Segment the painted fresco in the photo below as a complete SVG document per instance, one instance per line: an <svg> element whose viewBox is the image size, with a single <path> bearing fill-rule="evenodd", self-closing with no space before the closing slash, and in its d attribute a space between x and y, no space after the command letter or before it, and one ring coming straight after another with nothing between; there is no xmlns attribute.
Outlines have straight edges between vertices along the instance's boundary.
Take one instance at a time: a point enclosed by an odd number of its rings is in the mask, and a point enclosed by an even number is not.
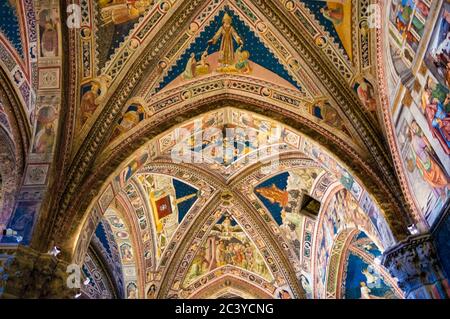
<svg viewBox="0 0 450 319"><path fill-rule="evenodd" d="M375 244L367 237L365 233L360 232L353 240L349 248L345 253L345 259L343 269L342 293L342 297L346 299L394 299L398 298L396 291L392 286L394 279L388 275L386 270L374 261L378 258L381 258L381 252Z"/></svg>
<svg viewBox="0 0 450 319"><path fill-rule="evenodd" d="M321 213L321 217L316 234L316 245L315 249L316 253L315 273L316 273L314 286L315 288L316 297L324 298L325 288L327 276L328 265L331 254L331 250L335 241L336 236L344 229L351 228L363 230L370 235L371 239L381 242L380 235L384 233L386 237L385 242L393 242L392 235L388 230L385 222L381 224L373 224L371 217L365 213L348 190L342 189L331 197L330 201ZM377 215L378 219L381 216Z"/></svg>
<svg viewBox="0 0 450 319"><path fill-rule="evenodd" d="M49 9L43 9L39 14L39 25L40 47L40 57L57 57L59 54L59 39L58 30L59 26L58 11Z"/></svg>
<svg viewBox="0 0 450 319"><path fill-rule="evenodd" d="M181 56L176 65L172 66L169 73L165 77L159 86L160 89L165 87L170 83L176 83L214 73L251 74L256 76L260 76L278 78L277 82L293 88L301 89L298 84L288 73L285 68L261 41L237 15L230 8L226 7L226 9L220 11L200 35Z"/></svg>
<svg viewBox="0 0 450 319"><path fill-rule="evenodd" d="M143 151L135 155L134 159L132 159L120 173L115 177L115 181L118 183L119 187L124 187L128 182L133 175L147 162L148 158L149 157L147 152Z"/></svg>
<svg viewBox="0 0 450 319"><path fill-rule="evenodd" d="M146 193L152 212L153 222L156 234L157 250L157 258L160 258L171 239L178 226L194 204L198 198L199 191L193 187L169 176L150 174L138 174L137 179L143 187Z"/></svg>
<svg viewBox="0 0 450 319"><path fill-rule="evenodd" d="M145 119L145 110L143 106L139 104L131 104L117 121L117 125L114 130L111 139L112 140L125 133L129 131L139 124L139 123Z"/></svg>
<svg viewBox="0 0 450 319"><path fill-rule="evenodd" d="M103 246L107 250L106 255L117 254L121 262L121 270L117 269L118 274L123 273L124 284L127 288L125 290L127 299L133 299L138 297L138 293L137 289L128 289L128 287L136 287L137 274L136 267L136 252L133 247L128 227L122 218L123 212L122 213L123 208L119 205L113 203L106 211L104 217L104 221L108 223L108 227L103 224L101 228L97 227L95 234L99 239ZM116 234L121 232L122 236L118 235Z"/></svg>
<svg viewBox="0 0 450 319"><path fill-rule="evenodd" d="M424 61L435 80L430 77L422 94L422 110L426 118L430 130L434 138L438 140L446 154L450 155L450 97L449 93L450 81L450 2L445 2L441 11L430 41Z"/></svg>
<svg viewBox="0 0 450 319"><path fill-rule="evenodd" d="M449 157L443 162L436 152L436 144L430 144L430 133L421 114L417 114L415 118L412 112L417 109L417 105L413 105L409 108L404 106L400 109L399 121L396 128L398 136L398 142L406 170L407 175L415 197L421 211L429 224L433 224L445 203L449 200L450 195L449 162Z"/></svg>
<svg viewBox="0 0 450 319"><path fill-rule="evenodd" d="M332 36L337 44L344 49L350 59L352 59L352 36L351 32L352 28L352 22L351 18L352 12L352 6L351 1L344 1L310 0L302 0L302 1L328 33Z"/></svg>
<svg viewBox="0 0 450 319"><path fill-rule="evenodd" d="M58 113L56 109L52 106L43 106L38 112L36 123L36 129L35 140L33 148L33 153L46 154L52 153L55 140L56 128L56 124Z"/></svg>
<svg viewBox="0 0 450 319"><path fill-rule="evenodd" d="M267 180L255 187L255 193L273 217L286 237L292 244L298 257L299 256L303 240L302 238L305 219L305 215L300 213L300 206L302 202L303 194L309 194L315 179L323 170L319 168L310 168L306 169L293 169L288 172L281 173ZM316 208L318 213L319 207Z"/></svg>
<svg viewBox="0 0 450 319"><path fill-rule="evenodd" d="M378 271L359 256L351 252L348 257L345 284L345 299L392 299L396 298L392 289L385 281Z"/></svg>
<svg viewBox="0 0 450 319"><path fill-rule="evenodd" d="M406 40L415 44L409 46L417 49L418 45L425 46L426 52L423 60L416 61L416 65L420 64L420 68L415 77L415 82L412 91L406 93L398 105L394 106L392 110L397 139L408 181L418 207L429 225L433 224L439 216L440 212L450 197L450 101L447 65L450 59L449 38L450 32L449 16L450 2L446 1L441 6L440 11L429 42L420 41L423 34L419 31L423 29L417 20L425 21L430 14L429 6L426 1L402 0L397 6L393 5L391 15L399 30ZM395 67L401 69L400 63L397 59ZM395 39L395 34L391 32L391 38Z"/></svg>
<svg viewBox="0 0 450 319"><path fill-rule="evenodd" d="M80 111L80 120L82 125L93 115L99 104L103 101L109 85L111 78L106 75L102 75L102 76L92 79L86 83L81 86Z"/></svg>
<svg viewBox="0 0 450 319"><path fill-rule="evenodd" d="M98 21L99 21L97 38L99 53L99 68L103 67L109 58L125 39L138 21L157 1L145 0L136 0L132 1L126 0L99 0L97 3Z"/></svg>
<svg viewBox="0 0 450 319"><path fill-rule="evenodd" d="M205 241L199 249L189 269L185 279L185 284L190 284L198 278L212 271L217 268L227 265L231 265L242 268L259 275L269 281L272 281L272 276L262 256L254 244L233 217L228 215L223 215L213 227Z"/></svg>
<svg viewBox="0 0 450 319"><path fill-rule="evenodd" d="M10 221L8 227L16 231L17 231L17 237L2 237L2 242L10 242L15 243L20 242L21 244L28 245L31 240L33 227L38 215L40 204L40 202L34 201L28 201L24 202L19 202L15 208L14 215Z"/></svg>
<svg viewBox="0 0 450 319"><path fill-rule="evenodd" d="M409 66L412 64L425 30L425 25L430 13L430 5L428 1L420 0L400 0L398 1L392 1L390 11L390 34L393 41L390 43L395 47L394 51L399 51L399 54L404 62Z"/></svg>

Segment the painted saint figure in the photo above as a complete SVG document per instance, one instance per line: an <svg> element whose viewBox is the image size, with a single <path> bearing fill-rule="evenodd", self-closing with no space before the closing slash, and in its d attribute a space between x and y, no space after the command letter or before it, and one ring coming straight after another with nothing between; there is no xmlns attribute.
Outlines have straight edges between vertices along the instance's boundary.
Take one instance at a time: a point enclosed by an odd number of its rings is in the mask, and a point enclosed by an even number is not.
<svg viewBox="0 0 450 319"><path fill-rule="evenodd" d="M191 53L190 58L189 58L185 68L185 70L182 75L185 80L186 78L186 80L194 78L196 74L195 74L197 62L196 63L195 54L193 53Z"/></svg>
<svg viewBox="0 0 450 319"><path fill-rule="evenodd" d="M446 153L450 155L450 113L447 108L450 104L450 94L446 93L448 90L440 84L436 84L434 90L432 89L429 83L422 95L422 109L426 118L431 131L434 137L437 138Z"/></svg>
<svg viewBox="0 0 450 319"><path fill-rule="evenodd" d="M333 24L338 25L343 22L344 15L343 11L343 7L344 6L340 5L334 8L329 8L328 6L324 8L321 8L320 11L324 17L332 22Z"/></svg>
<svg viewBox="0 0 450 319"><path fill-rule="evenodd" d="M243 41L237 33L232 25L232 19L226 12L223 18L223 24L211 40L208 41L208 44L216 44L219 39L222 38L221 42L219 62L223 65L233 65L235 62L235 53L234 51L233 38L240 46L243 45Z"/></svg>
<svg viewBox="0 0 450 319"><path fill-rule="evenodd" d="M413 120L408 129L408 137L410 141L413 152L413 160L420 173L424 179L441 197L445 198L450 187L449 179L444 171L441 167L428 141L415 120Z"/></svg>

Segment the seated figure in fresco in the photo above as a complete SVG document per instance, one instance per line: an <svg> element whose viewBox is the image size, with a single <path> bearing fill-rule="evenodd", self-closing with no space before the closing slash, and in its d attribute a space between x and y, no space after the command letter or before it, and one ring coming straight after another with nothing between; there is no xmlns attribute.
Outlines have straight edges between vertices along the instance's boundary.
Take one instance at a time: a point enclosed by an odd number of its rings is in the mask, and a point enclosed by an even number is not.
<svg viewBox="0 0 450 319"><path fill-rule="evenodd" d="M338 4L335 8L330 8L327 6L323 8L320 9L320 11L324 17L332 22L333 24L338 25L342 23L344 16L344 12L342 4Z"/></svg>
<svg viewBox="0 0 450 319"><path fill-rule="evenodd" d="M196 68L197 62L195 58L195 54L193 53L191 53L190 58L189 58L185 68L185 70L182 75L185 80L191 79L195 77L196 73Z"/></svg>
<svg viewBox="0 0 450 319"><path fill-rule="evenodd" d="M53 57L58 55L58 38L57 23L49 16L50 14L46 17L45 21L41 27L43 30L41 37L41 46L42 56L47 57Z"/></svg>
<svg viewBox="0 0 450 319"><path fill-rule="evenodd" d="M84 93L81 99L80 105L81 113L81 121L83 125L92 115L105 96L109 82L112 79L106 75L101 75L101 76L90 81L90 86L89 90Z"/></svg>
<svg viewBox="0 0 450 319"><path fill-rule="evenodd" d="M249 60L248 60L250 55L249 51L242 51L242 46L239 46L236 52L237 61L235 65L235 68L238 72L247 74L251 72L251 69L249 64Z"/></svg>
<svg viewBox="0 0 450 319"><path fill-rule="evenodd" d="M368 110L372 112L376 111L376 102L374 96L374 89L370 82L361 76L360 75L357 79L356 85L355 85L358 96L363 104Z"/></svg>
<svg viewBox="0 0 450 319"><path fill-rule="evenodd" d="M202 54L199 62L197 62L195 69L195 74L198 75L208 74L210 70L210 66L207 60L208 54L206 49Z"/></svg>
<svg viewBox="0 0 450 319"><path fill-rule="evenodd" d="M100 0L99 4L102 21L104 25L111 23L116 25L124 23L136 19L145 13L151 4L151 0Z"/></svg>
<svg viewBox="0 0 450 319"><path fill-rule="evenodd" d="M410 171L414 170L413 165L419 169L419 171L423 178L441 198L445 199L450 188L450 184L449 179L444 170L441 166L439 161L423 132L415 120L413 120L408 129L408 137L412 150L412 155L413 157L410 163L407 164Z"/></svg>
<svg viewBox="0 0 450 319"><path fill-rule="evenodd" d="M83 123L92 115L95 110L97 106L97 102L96 101L99 95L99 84L93 80L90 90L83 94L80 106L82 114L82 121Z"/></svg>
<svg viewBox="0 0 450 319"><path fill-rule="evenodd" d="M446 153L450 155L450 110L449 112L450 104L450 94L446 88L439 84L435 85L433 91L431 82L429 82L426 87L422 95L422 109L427 120L427 122L434 137L437 138Z"/></svg>

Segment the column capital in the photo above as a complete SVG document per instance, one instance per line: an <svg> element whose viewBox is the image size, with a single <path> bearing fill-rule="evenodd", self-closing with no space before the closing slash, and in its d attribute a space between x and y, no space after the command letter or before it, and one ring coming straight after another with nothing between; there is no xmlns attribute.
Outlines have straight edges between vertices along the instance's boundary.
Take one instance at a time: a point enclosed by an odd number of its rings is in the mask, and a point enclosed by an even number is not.
<svg viewBox="0 0 450 319"><path fill-rule="evenodd" d="M60 260L51 254L38 252L29 247L21 246L16 246L15 249L11 248L0 247L0 255L1 259L0 268L0 276L1 298L39 298L56 299L73 298L74 294L74 290L68 288L66 283L68 275L66 272L68 263Z"/></svg>
<svg viewBox="0 0 450 319"><path fill-rule="evenodd" d="M450 291L447 280L444 275L433 242L433 237L429 234L420 234L422 235L410 236L384 252L382 260L382 264L387 268L391 275L397 279L399 287L404 290L406 298L413 299L435 299L448 298L450 295Z"/></svg>

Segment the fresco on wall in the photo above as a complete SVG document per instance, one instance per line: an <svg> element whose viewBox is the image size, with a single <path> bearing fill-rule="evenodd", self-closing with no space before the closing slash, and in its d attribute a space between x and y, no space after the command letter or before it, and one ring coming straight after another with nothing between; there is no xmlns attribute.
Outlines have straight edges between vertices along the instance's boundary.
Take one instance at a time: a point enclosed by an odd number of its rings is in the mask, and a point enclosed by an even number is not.
<svg viewBox="0 0 450 319"><path fill-rule="evenodd" d="M345 284L345 299L392 299L396 298L394 291L386 282L374 266L370 264L360 256L351 251L347 260Z"/></svg>
<svg viewBox="0 0 450 319"><path fill-rule="evenodd" d="M93 115L99 104L103 101L111 80L111 78L107 75L103 75L99 77L92 79L87 83L86 83L81 86L80 111L79 117L82 125Z"/></svg>
<svg viewBox="0 0 450 319"><path fill-rule="evenodd" d="M124 169L121 170L119 174L115 177L115 181L118 183L120 188L122 188L127 184L130 179L147 161L149 157L147 152L145 151L140 151L127 165Z"/></svg>
<svg viewBox="0 0 450 319"><path fill-rule="evenodd" d="M113 132L111 139L112 140L123 134L127 132L136 126L145 119L145 110L143 106L139 104L131 104L117 121L117 125Z"/></svg>
<svg viewBox="0 0 450 319"><path fill-rule="evenodd" d="M32 233L33 227L36 220L38 212L39 212L40 202L36 201L24 201L22 202L18 202L16 207L12 218L9 223L8 228L10 228L17 232L17 236L2 237L2 242L10 243L19 243L26 245L30 244Z"/></svg>
<svg viewBox="0 0 450 319"><path fill-rule="evenodd" d="M434 30L426 53L425 62L427 66L431 71L435 78L441 83L449 87L450 83L450 6L450 2L444 3L434 28Z"/></svg>
<svg viewBox="0 0 450 319"><path fill-rule="evenodd" d="M300 210L302 202L303 194L309 194L315 179L323 170L320 168L310 168L306 169L293 169L288 172L281 173L261 183L255 187L255 193L271 214L288 240L291 242L299 258L302 242L303 223L305 219L305 215L300 213ZM317 214L320 208L317 207Z"/></svg>
<svg viewBox="0 0 450 319"><path fill-rule="evenodd" d="M406 169L406 173L419 207L429 224L433 224L445 203L449 200L450 194L450 182L448 168L449 158L446 159L447 167L446 171L446 166L436 152L436 144L432 145L430 142L430 131L426 125L422 115L413 116L412 111L417 109L417 105L413 105L409 108L403 105L400 111L399 120L396 127L399 146L403 161Z"/></svg>
<svg viewBox="0 0 450 319"><path fill-rule="evenodd" d="M136 0L132 1L126 0L102 0L97 1L98 23L97 39L99 52L99 68L103 67L108 59L125 39L139 19L142 16L158 2L153 0Z"/></svg>
<svg viewBox="0 0 450 319"><path fill-rule="evenodd" d="M269 281L273 279L271 274L262 256L254 244L233 217L229 215L223 215L213 227L205 241L201 246L193 260L185 279L185 284L188 285L200 277L208 273L217 268L227 265L231 265L242 268L259 275Z"/></svg>
<svg viewBox="0 0 450 319"><path fill-rule="evenodd" d="M414 59L415 54L418 50L419 44L424 34L425 25L430 12L430 5L428 1L420 0L401 0L397 1L392 1L390 11L390 35L392 40L391 44L395 47L394 51L398 51L398 54L407 65L411 65Z"/></svg>
<svg viewBox="0 0 450 319"><path fill-rule="evenodd" d="M47 154L52 152L55 139L56 129L56 124L58 113L54 106L43 106L38 112L36 123L36 131L35 140L33 148L33 152L41 154Z"/></svg>
<svg viewBox="0 0 450 319"><path fill-rule="evenodd" d="M137 179L141 184L146 193L152 212L153 221L157 239L157 258L161 256L178 226L194 204L198 198L199 191L193 187L169 176L152 174L138 174Z"/></svg>
<svg viewBox="0 0 450 319"><path fill-rule="evenodd" d="M415 65L419 67L414 79L414 85L392 109L393 122L395 126L398 144L408 181L416 203L429 225L434 223L450 196L449 182L450 164L450 100L448 63L450 62L450 22L450 1L443 1L442 6L437 7L437 21L434 28L430 29L431 35L428 44L421 40L424 35L424 24L431 15L429 1L401 0L391 6L391 22L395 25L395 29L390 32L391 44L402 50L411 51L410 59L406 59L408 67L413 67L414 53L420 46L426 49L424 59L415 61ZM406 55L400 55L401 60L393 53L394 66L398 72L405 72L407 68L400 63L405 61ZM403 36L399 41L396 31Z"/></svg>
<svg viewBox="0 0 450 319"><path fill-rule="evenodd" d="M123 274L123 280L126 287L126 298L133 299L138 297L138 293L137 289L128 289L128 287L132 287L137 278L136 265L136 253L132 245L131 236L128 235L129 231L128 227L122 218L124 215L123 208L120 204L113 202L108 208L105 213L101 228L97 227L96 234L109 255L115 255L120 258L121 266L115 265L118 274ZM122 236L119 234L127 234L127 236Z"/></svg>
<svg viewBox="0 0 450 319"><path fill-rule="evenodd" d="M361 101L364 107L371 112L375 112L376 108L375 91L373 86L367 79L360 75L356 78L354 86L354 89Z"/></svg>
<svg viewBox="0 0 450 319"><path fill-rule="evenodd" d="M420 5L416 7L415 0L402 0L398 2L397 7L393 9L395 13L391 16L396 28L401 35L404 40L416 51L424 30L424 23L421 18L421 16L426 18L428 15L428 7L421 1L417 1Z"/></svg>
<svg viewBox="0 0 450 319"><path fill-rule="evenodd" d="M352 60L352 33L351 35L352 26L351 15L352 5L351 1L346 1L304 0L302 1L328 33L334 38L335 42L343 48L349 57Z"/></svg>
<svg viewBox="0 0 450 319"><path fill-rule="evenodd" d="M343 279L341 283L341 297L347 299L393 299L398 298L396 291L393 287L394 279L388 275L387 270L378 264L375 260L381 258L382 253L374 243L369 239L365 233L361 232L353 238L351 243L344 253L345 255L344 265L342 267L343 275Z"/></svg>
<svg viewBox="0 0 450 319"><path fill-rule="evenodd" d="M256 76L269 77L276 80L277 83L293 88L301 89L298 84L288 73L285 68L261 41L237 15L230 8L226 7L226 9L219 12L200 35L181 56L177 63L171 67L170 71L164 78L160 84L159 89L166 87L169 83L174 84L213 73L251 74Z"/></svg>
<svg viewBox="0 0 450 319"><path fill-rule="evenodd" d="M337 234L343 230L349 228L359 229L370 235L371 238L380 243L382 242L380 234L385 234L385 242L393 242L392 235L388 229L385 222L378 213L374 217L376 222L379 218L381 222L374 224L371 217L366 213L362 209L348 190L342 189L336 193L331 197L330 201L321 213L321 217L316 235L316 255L317 257L315 267L316 274L315 281L316 297L324 298L328 263L333 245Z"/></svg>
<svg viewBox="0 0 450 319"><path fill-rule="evenodd" d="M450 81L450 3L447 1L442 8L428 47L424 61L426 65L435 79L428 78L422 97L422 110L427 120L428 125L433 135L439 142L446 153L450 155L450 97L449 93Z"/></svg>
<svg viewBox="0 0 450 319"><path fill-rule="evenodd" d="M39 14L39 31L40 41L41 57L57 57L59 54L58 49L59 51L59 38L58 34L59 22L58 13L56 10L44 9Z"/></svg>

